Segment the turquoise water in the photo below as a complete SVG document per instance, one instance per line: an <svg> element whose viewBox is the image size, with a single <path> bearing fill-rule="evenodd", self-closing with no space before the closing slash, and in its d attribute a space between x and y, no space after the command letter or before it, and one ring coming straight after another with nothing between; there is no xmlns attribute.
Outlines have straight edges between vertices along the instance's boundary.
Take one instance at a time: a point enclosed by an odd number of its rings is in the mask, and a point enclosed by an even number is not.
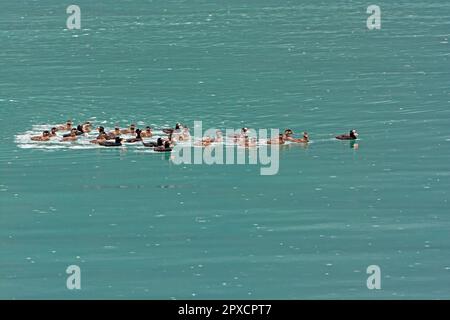
<svg viewBox="0 0 450 320"><path fill-rule="evenodd" d="M54 0L6 0L0 6L0 115L2 131L0 150L0 298L64 298L212 299L217 298L329 299L450 298L450 212L449 208L450 106L450 2L442 0L420 1L376 1L382 12L382 30L367 30L367 1L203 1L75 1L81 7L81 30L66 30L66 3ZM62 123L69 118L78 123L89 119L106 126L135 122L160 128L180 121L192 126L194 120L203 120L203 128L292 128L295 132L308 131L313 142L307 147L292 145L280 147L280 170L275 176L260 176L258 165L174 165L166 154L156 154L130 148L24 148L16 138L39 125ZM72 263L81 267L81 290L67 290L65 269ZM375 264L381 267L381 290L368 290L366 268ZM354 127L360 132L359 148L331 138Z"/></svg>

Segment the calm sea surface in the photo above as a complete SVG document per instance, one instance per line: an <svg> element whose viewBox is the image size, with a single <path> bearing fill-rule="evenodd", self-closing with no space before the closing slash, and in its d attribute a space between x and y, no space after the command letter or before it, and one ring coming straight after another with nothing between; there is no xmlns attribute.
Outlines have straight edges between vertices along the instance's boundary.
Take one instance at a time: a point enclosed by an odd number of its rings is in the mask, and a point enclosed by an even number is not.
<svg viewBox="0 0 450 320"><path fill-rule="evenodd" d="M450 2L446 0L376 1L382 12L382 30L367 30L367 1L220 0L168 1L74 1L81 9L81 30L66 30L68 2L53 0L2 0L0 6L0 298L127 299L201 299L224 298L325 299L450 298L450 67ZM84 148L71 143L61 146L23 144L20 137L69 119L77 123L89 120L109 128L133 123L161 128L179 121L192 127L195 120L203 120L203 128L292 128L297 134L307 129L313 142L306 147L291 144L280 148L280 167L277 176L260 176L260 165L175 165L167 154L158 154L131 147L114 149ZM81 267L81 291L66 289L66 269L70 264ZM381 290L369 290L366 285L368 265L381 267ZM355 127L361 138L357 145L331 139Z"/></svg>

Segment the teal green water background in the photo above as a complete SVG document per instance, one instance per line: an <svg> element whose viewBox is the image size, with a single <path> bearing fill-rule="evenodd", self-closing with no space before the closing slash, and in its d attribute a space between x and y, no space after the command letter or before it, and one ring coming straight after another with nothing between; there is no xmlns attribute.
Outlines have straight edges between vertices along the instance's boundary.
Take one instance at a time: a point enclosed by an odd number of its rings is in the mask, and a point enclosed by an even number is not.
<svg viewBox="0 0 450 320"><path fill-rule="evenodd" d="M0 267L0 298L125 299L214 299L218 298L259 299L323 299L450 298L450 213L449 206L450 108L450 1L376 1L382 11L382 29L370 31L366 28L367 1L217 1L196 0L190 1L75 1L81 8L82 30L66 30L66 8L73 2L9 0L0 3ZM35 125L60 123L71 117L77 123L93 117L109 125L142 121L157 127L202 119L204 128L292 128L295 132L308 131L313 141L307 148L291 145L280 148L280 172L273 176L260 176L259 166L175 165L165 155L136 152L129 150L19 149L14 137ZM69 291L66 287L66 267L73 264L81 266L82 290ZM382 290L368 290L366 267L373 264L381 266ZM330 138L353 128L360 132L359 149Z"/></svg>

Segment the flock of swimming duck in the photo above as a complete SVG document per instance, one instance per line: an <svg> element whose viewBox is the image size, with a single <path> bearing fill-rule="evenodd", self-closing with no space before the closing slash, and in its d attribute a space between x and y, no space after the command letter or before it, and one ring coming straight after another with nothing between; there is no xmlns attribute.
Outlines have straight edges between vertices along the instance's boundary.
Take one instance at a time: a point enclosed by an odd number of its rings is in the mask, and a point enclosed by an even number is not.
<svg viewBox="0 0 450 320"><path fill-rule="evenodd" d="M128 128L122 129L116 126L113 130L107 132L103 126L97 127L98 134L96 138L90 141L90 143L106 147L115 147L122 146L123 143L141 143L143 146L151 148L157 152L168 152L172 151L172 147L179 141L190 141L191 139L189 128L177 122L174 128L165 128L161 130L167 137L163 138L159 137L155 140L145 142L143 138L153 138L153 133L152 128L148 126L143 130L136 128L136 124L131 124ZM66 131L67 133L63 134L61 141L76 141L80 135L84 135L92 131L92 124L89 122L85 122L74 127L72 121L69 120L64 124L53 127L49 130L43 130L42 135L30 137L32 141L49 141L58 137L57 131ZM301 138L294 138L294 132L290 129L285 129L277 138L273 138L263 142L266 144L284 144L289 141L294 143L307 144L309 140L308 132L304 132ZM245 147L253 147L257 145L257 138L249 138L249 128L242 128L239 134L231 136L235 144ZM217 129L215 137L204 137L195 145L202 146L207 146L213 143L219 142L223 142L223 136L221 131ZM339 140L355 140L359 137L356 130L352 129L348 134L342 134L334 137ZM132 138L124 139L121 135L128 135Z"/></svg>

